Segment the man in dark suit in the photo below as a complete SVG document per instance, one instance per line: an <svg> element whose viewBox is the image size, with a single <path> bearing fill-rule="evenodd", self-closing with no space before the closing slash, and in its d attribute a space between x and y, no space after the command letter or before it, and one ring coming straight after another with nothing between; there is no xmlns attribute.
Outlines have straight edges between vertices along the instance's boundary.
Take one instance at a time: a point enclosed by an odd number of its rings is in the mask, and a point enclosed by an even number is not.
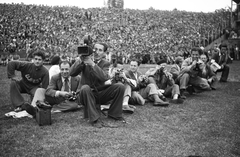
<svg viewBox="0 0 240 157"><path fill-rule="evenodd" d="M48 86L46 90L43 88L38 88L36 91L32 101L31 106L36 107L36 104L37 100L43 101L46 100L49 104L53 106L52 108L52 112L59 112L75 110L79 108L80 103L79 94L78 94L80 90L80 76L72 77L69 76L70 62L66 61L61 61L59 64L60 69L60 73L52 76L52 77ZM74 91L77 95L73 98L75 99L70 99ZM29 113L31 114L35 114L34 110L32 109L33 113Z"/></svg>
<svg viewBox="0 0 240 157"><path fill-rule="evenodd" d="M229 66L227 64L228 56L227 49L228 51L227 46L226 44L222 44L221 46L220 44L220 52L218 51L214 51L212 55L212 59L214 59L216 63L218 63L221 67L221 69L219 69L215 72L222 72L221 79L220 77L220 82L227 82L228 77L229 73Z"/></svg>
<svg viewBox="0 0 240 157"><path fill-rule="evenodd" d="M70 76L76 76L81 73L81 82L82 86L80 92L80 99L81 103L84 107L84 118L88 118L90 122L94 126L100 128L104 126L104 123L100 119L100 112L99 112L101 104L105 104L111 102L110 107L108 111L108 117L117 120L124 121L122 114L122 109L123 97L125 89L123 83L109 84L105 84L110 78L109 73L108 75L110 63L104 58L106 57L107 45L103 43L98 43L93 46L95 51L93 55L93 51L89 46L88 49L89 54L85 55L81 55L81 59L76 61L72 66L70 70Z"/></svg>

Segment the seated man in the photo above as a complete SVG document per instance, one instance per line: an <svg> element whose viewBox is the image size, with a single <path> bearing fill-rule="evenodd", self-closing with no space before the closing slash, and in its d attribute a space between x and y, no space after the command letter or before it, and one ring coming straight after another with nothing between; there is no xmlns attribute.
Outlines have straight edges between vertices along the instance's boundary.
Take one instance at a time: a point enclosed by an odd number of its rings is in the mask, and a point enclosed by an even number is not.
<svg viewBox="0 0 240 157"><path fill-rule="evenodd" d="M165 102L159 98L159 93L158 93L156 85L152 83L151 82L150 84L148 79L145 79L144 75L143 75L138 71L139 65L140 65L138 61L134 59L133 58L130 62L130 71L129 69L126 73L126 77L134 80L137 82L137 86L135 87L131 87L131 88L133 92L129 92L128 94L132 99L133 103L138 103L136 104L144 105L145 101L143 100L146 99L147 99L154 102L153 105L156 106L167 106L170 104L167 102ZM142 99L143 97L144 99Z"/></svg>
<svg viewBox="0 0 240 157"><path fill-rule="evenodd" d="M81 59L76 61L72 66L70 70L70 76L76 76L81 73L81 82L82 86L80 90L80 99L81 103L84 107L84 118L89 118L90 123L94 126L100 128L105 126L103 122L101 121L100 116L101 113L99 112L101 104L105 104L111 102L110 107L108 111L108 117L120 121L125 121L122 116L122 109L123 97L125 89L123 83L118 83L105 85L105 82L110 79L109 73L108 75L110 63L105 60L107 48L107 45L103 43L98 43L94 45L95 52L93 55L93 51L90 46L87 49L88 54L81 54Z"/></svg>
<svg viewBox="0 0 240 157"><path fill-rule="evenodd" d="M70 62L68 61L61 61L59 65L60 67L60 73L53 76L52 77L48 86L46 90L42 88L37 89L31 104L31 106L36 107L36 104L37 100L44 101L44 100L48 102L52 106L52 112L59 112L77 110L80 104L79 96L80 84L80 76L72 77L69 76ZM30 111L30 114L35 115L35 111ZM27 112L29 112L28 109Z"/></svg>
<svg viewBox="0 0 240 157"><path fill-rule="evenodd" d="M127 78L124 71L122 63L114 63L112 68L111 68L109 73L111 78L111 82L112 84L117 83L123 83L125 87L125 91L123 101L123 112L126 113L134 113L134 111L136 107L132 105L129 104L129 101L130 103L132 99L130 92L131 94L131 86L136 86L136 81L131 79ZM144 102L146 101L139 95Z"/></svg>
<svg viewBox="0 0 240 157"><path fill-rule="evenodd" d="M229 66L227 64L228 56L227 49L228 51L227 46L226 44L222 44L221 46L220 44L220 52L218 51L214 51L213 55L212 53L212 57L211 59L215 60L216 63L221 66L221 69L219 69L215 72L222 72L221 79L220 77L220 82L227 82L228 77L229 73Z"/></svg>
<svg viewBox="0 0 240 157"><path fill-rule="evenodd" d="M156 84L157 88L165 91L162 93L165 97L169 97L173 98L169 101L172 103L183 103L183 99L180 98L180 92L179 87L175 82L171 73L166 71L165 69L165 65L161 66L161 64L158 68L158 69L154 75L150 76L149 77L149 81L152 83Z"/></svg>
<svg viewBox="0 0 240 157"><path fill-rule="evenodd" d="M184 95L185 89L186 91L187 87L189 92L191 95L195 89L196 91L200 92L206 90L211 90L210 86L207 81L207 80L200 77L199 74L200 72L201 74L201 69L199 69L199 64L201 63L198 63L200 54L202 53L202 50L199 48L192 48L191 53L191 57L187 58L183 61L181 71L176 81L180 86L180 94L183 95ZM189 89L188 87L190 87Z"/></svg>
<svg viewBox="0 0 240 157"><path fill-rule="evenodd" d="M200 67L201 71L199 76L203 78L207 79L207 81L209 84L211 88L211 89L215 90L216 88L216 84L218 79L217 79L216 75L213 71L210 65L209 64L209 58L207 53L204 53L200 55L200 58L203 62L204 63L200 65Z"/></svg>
<svg viewBox="0 0 240 157"><path fill-rule="evenodd" d="M47 68L43 66L43 62L45 58L45 53L41 51L37 51L32 55L34 56L33 63L31 62L25 62L14 60L15 61L10 61L7 67L8 76L11 80L10 89L10 99L15 109L15 111L20 111L26 108L23 106L28 102L25 102L23 97L20 93L27 93L31 95L33 97L37 88L41 87L46 89L49 83L49 74ZM16 76L15 75L15 70L20 71L21 73L22 79L20 79Z"/></svg>
<svg viewBox="0 0 240 157"><path fill-rule="evenodd" d="M171 67L169 71L172 75L172 77L175 81L176 80L180 73L183 60L183 58L179 56L177 58L176 56L175 62Z"/></svg>

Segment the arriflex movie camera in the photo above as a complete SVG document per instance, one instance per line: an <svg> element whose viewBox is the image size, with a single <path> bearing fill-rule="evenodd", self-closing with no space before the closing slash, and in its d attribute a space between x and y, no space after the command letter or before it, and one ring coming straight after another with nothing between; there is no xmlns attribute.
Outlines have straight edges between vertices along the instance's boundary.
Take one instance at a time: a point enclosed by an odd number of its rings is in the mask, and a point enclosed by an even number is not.
<svg viewBox="0 0 240 157"><path fill-rule="evenodd" d="M83 41L84 41L84 45L78 46L77 48L78 54L80 54L82 56L88 56L92 54L93 53L92 46L92 37L91 39L90 35L86 35L88 36L84 36Z"/></svg>

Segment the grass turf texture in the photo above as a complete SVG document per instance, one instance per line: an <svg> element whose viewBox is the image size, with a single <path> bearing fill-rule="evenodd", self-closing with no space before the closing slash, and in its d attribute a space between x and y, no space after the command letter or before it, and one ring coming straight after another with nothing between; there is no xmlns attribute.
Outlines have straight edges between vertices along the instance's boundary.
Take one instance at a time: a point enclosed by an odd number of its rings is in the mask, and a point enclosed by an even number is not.
<svg viewBox="0 0 240 157"><path fill-rule="evenodd" d="M0 86L1 90L0 95L0 156L61 156L94 156L98 157L115 156L140 156L181 157L193 155L197 155L205 157L236 157L240 155L240 71L240 61L230 64L231 69L228 83L220 83L217 90L188 96L184 104L177 105L173 104L166 108L160 107L155 107L150 104L143 106L138 106L134 114L130 115L124 114L127 124L121 124L103 117L103 121L110 123L119 125L119 128L102 128L100 129L92 127L87 121L83 119L83 110L72 112L52 114L52 125L48 126L39 126L34 119L28 118L15 119L5 117L4 114L12 110L10 103L9 92L9 80L7 79L6 68L2 66L0 68ZM152 66L145 65L140 68L144 72Z"/></svg>

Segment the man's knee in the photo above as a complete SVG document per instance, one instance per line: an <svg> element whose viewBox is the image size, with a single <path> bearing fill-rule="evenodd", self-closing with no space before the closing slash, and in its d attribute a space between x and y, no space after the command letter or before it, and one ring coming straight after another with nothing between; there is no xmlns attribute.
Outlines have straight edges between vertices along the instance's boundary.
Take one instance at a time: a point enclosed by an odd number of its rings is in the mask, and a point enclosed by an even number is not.
<svg viewBox="0 0 240 157"><path fill-rule="evenodd" d="M42 88L37 88L35 92L35 95L41 94L39 95L45 95L46 89Z"/></svg>
<svg viewBox="0 0 240 157"><path fill-rule="evenodd" d="M86 92L91 91L91 89L89 85L83 85L81 88L81 92Z"/></svg>
<svg viewBox="0 0 240 157"><path fill-rule="evenodd" d="M181 77L180 80L185 80L190 78L190 75L188 73L184 73Z"/></svg>
<svg viewBox="0 0 240 157"><path fill-rule="evenodd" d="M12 80L11 79L10 85L11 89L13 87L17 87L18 83L16 81Z"/></svg>
<svg viewBox="0 0 240 157"><path fill-rule="evenodd" d="M116 84L111 85L115 87L115 89L122 90L124 91L125 89L125 85L122 83L114 83Z"/></svg>
<svg viewBox="0 0 240 157"><path fill-rule="evenodd" d="M151 88L156 88L156 85L153 83L151 83L146 86L150 88L153 89Z"/></svg>

